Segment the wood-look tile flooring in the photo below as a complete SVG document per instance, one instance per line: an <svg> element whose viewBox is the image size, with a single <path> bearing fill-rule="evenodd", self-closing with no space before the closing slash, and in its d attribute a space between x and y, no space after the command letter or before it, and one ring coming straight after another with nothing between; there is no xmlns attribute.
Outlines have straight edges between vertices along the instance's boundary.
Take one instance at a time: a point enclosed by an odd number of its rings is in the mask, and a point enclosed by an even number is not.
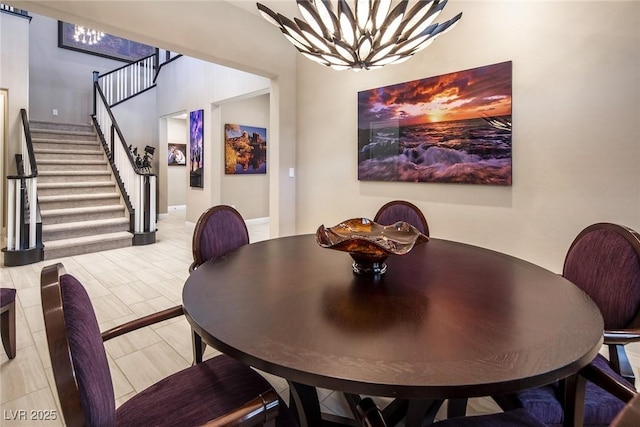
<svg viewBox="0 0 640 427"><path fill-rule="evenodd" d="M0 286L17 288L17 357L11 361L0 349L0 426L63 425L53 378L45 335L40 296L40 272L43 266L62 261L68 272L76 277L85 285L92 301L102 331L122 323L181 303L181 291L188 274L188 267L192 260L191 247L193 224L185 223L184 210L172 210L158 221L157 243L151 245L132 247L70 257L19 267L3 267L0 271ZM192 359L189 325L183 316L150 327L107 342L106 347L118 405L155 382L177 371L190 366ZM319 394L323 412L345 416L349 414L348 406L340 393L320 389ZM470 399L468 414L490 413L499 410L492 400L486 398ZM269 238L267 223L249 221L250 241L255 242ZM288 387L285 380L268 374L264 375L288 403ZM636 370L640 363L640 346L633 348L630 354ZM31 416L50 414L56 410L57 419L37 421ZM215 355L217 351L208 348L206 358ZM390 399L376 399L383 407ZM438 415L444 414L444 407Z"/></svg>

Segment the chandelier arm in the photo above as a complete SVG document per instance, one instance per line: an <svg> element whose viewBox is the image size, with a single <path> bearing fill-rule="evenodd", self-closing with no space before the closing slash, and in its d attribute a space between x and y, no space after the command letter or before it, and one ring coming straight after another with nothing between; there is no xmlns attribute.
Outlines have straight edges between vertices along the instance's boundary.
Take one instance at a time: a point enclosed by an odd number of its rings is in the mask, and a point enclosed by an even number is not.
<svg viewBox="0 0 640 427"><path fill-rule="evenodd" d="M428 20L430 13L434 7L434 0L419 0L405 15L404 21L401 25L401 31L405 34L409 31L411 31L423 25L425 29L429 24L424 25Z"/></svg>
<svg viewBox="0 0 640 427"><path fill-rule="evenodd" d="M336 15L333 11L333 8L330 0L314 0L314 5L319 16L322 22L327 29L335 39L340 39L339 23Z"/></svg>
<svg viewBox="0 0 640 427"><path fill-rule="evenodd" d="M426 27L430 26L433 22L440 14L446 5L446 1L436 4L435 2L434 4L427 13L425 19L417 25L412 28L408 28L410 33L409 38L411 38L417 35L423 31Z"/></svg>
<svg viewBox="0 0 640 427"><path fill-rule="evenodd" d="M346 0L339 0L338 5L338 19L340 31L344 41L355 49L357 41L356 34L356 25L355 18Z"/></svg>
<svg viewBox="0 0 640 427"><path fill-rule="evenodd" d="M371 0L356 0L355 7L355 15L357 26L359 30L360 34L365 34L370 21L372 7L371 6Z"/></svg>
<svg viewBox="0 0 640 427"><path fill-rule="evenodd" d="M323 53L328 53L332 52L330 45L330 41L325 39L322 34L317 34L314 30L311 25L297 18L294 18L296 25L299 30L301 35L310 42L316 48Z"/></svg>
<svg viewBox="0 0 640 427"><path fill-rule="evenodd" d="M399 32L399 27L402 21L406 8L408 4L408 0L401 0L389 14L383 24L380 32L376 37L375 42L379 45L385 45L390 42L396 40Z"/></svg>
<svg viewBox="0 0 640 427"><path fill-rule="evenodd" d="M297 0L298 8L304 20L313 28L314 32L318 34L322 34L322 37L328 40L331 40L332 36L331 32L324 25L316 9L313 4L310 0Z"/></svg>
<svg viewBox="0 0 640 427"><path fill-rule="evenodd" d="M256 3L258 9L261 15L265 20L278 27L282 25L277 14L267 7L260 3Z"/></svg>
<svg viewBox="0 0 640 427"><path fill-rule="evenodd" d="M297 26L296 23L292 21L280 14L277 15L281 23L281 29L290 36L297 40L297 41L311 51L313 51L313 46L311 42L304 37Z"/></svg>
<svg viewBox="0 0 640 427"><path fill-rule="evenodd" d="M373 34L380 30L383 24L385 19L389 12L391 7L391 0L379 0L374 2L374 5L372 13L373 24Z"/></svg>

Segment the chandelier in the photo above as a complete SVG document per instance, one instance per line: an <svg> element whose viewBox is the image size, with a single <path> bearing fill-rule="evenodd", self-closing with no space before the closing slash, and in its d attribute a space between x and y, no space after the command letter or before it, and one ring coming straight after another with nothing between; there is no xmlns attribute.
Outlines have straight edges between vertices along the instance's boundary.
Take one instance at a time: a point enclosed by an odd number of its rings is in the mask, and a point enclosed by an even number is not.
<svg viewBox="0 0 640 427"><path fill-rule="evenodd" d="M298 8L304 20L296 18L291 20L279 13L274 12L262 4L256 3L260 13L266 20L280 28L285 37L307 58L337 70L373 70L389 64L397 64L403 62L432 43L439 36L452 29L461 17L462 12L449 20L440 24L433 22L445 7L447 0L416 0L409 9L409 0L394 1L390 0L354 0L355 7L350 6L348 0L337 0L337 7L333 7L331 0L296 0Z"/></svg>
<svg viewBox="0 0 640 427"><path fill-rule="evenodd" d="M75 41L83 44L92 45L96 44L104 37L105 33L92 29L81 26L75 25L74 29L74 33L73 37Z"/></svg>

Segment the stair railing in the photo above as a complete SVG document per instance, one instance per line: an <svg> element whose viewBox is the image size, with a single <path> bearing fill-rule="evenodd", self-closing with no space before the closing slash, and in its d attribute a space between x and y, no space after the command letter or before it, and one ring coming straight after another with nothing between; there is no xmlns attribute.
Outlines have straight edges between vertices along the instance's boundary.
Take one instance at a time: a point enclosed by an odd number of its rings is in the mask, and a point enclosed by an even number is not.
<svg viewBox="0 0 640 427"><path fill-rule="evenodd" d="M135 62L126 65L99 76L97 72L94 72L94 81L97 81L100 86L108 105L112 107L134 96L144 92L154 87L155 83L154 79L157 66L158 58L156 53Z"/></svg>
<svg viewBox="0 0 640 427"><path fill-rule="evenodd" d="M155 242L156 196L157 178L156 174L146 172L137 166L114 116L108 101L98 81L94 82L94 96L95 100L93 120L98 134L109 159L117 181L128 209L131 214L130 229L134 234L133 245L141 245Z"/></svg>
<svg viewBox="0 0 640 427"><path fill-rule="evenodd" d="M5 253L4 262L5 266L12 266L23 265L41 261L43 257L41 237L41 221L39 217L37 198L37 180L38 172L32 143L28 117L25 109L20 110L23 127L20 148L20 153L16 154L17 175L8 176L7 197L8 206L7 215L7 247L3 249ZM28 161L24 162L25 157Z"/></svg>

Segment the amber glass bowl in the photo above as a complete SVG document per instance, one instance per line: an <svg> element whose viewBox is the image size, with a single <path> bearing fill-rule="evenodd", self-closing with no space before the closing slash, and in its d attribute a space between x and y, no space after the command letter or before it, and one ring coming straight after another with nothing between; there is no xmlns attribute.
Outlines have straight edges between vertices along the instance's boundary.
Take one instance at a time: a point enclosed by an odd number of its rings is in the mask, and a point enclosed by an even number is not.
<svg viewBox="0 0 640 427"><path fill-rule="evenodd" d="M348 252L354 261L352 265L355 273L360 274L384 274L387 267L385 261L390 255L402 255L410 252L415 245L427 242L429 238L411 225L401 221L385 227L366 218L354 218L342 222L335 226L327 228L322 224L316 231L316 239L320 246L325 248Z"/></svg>

